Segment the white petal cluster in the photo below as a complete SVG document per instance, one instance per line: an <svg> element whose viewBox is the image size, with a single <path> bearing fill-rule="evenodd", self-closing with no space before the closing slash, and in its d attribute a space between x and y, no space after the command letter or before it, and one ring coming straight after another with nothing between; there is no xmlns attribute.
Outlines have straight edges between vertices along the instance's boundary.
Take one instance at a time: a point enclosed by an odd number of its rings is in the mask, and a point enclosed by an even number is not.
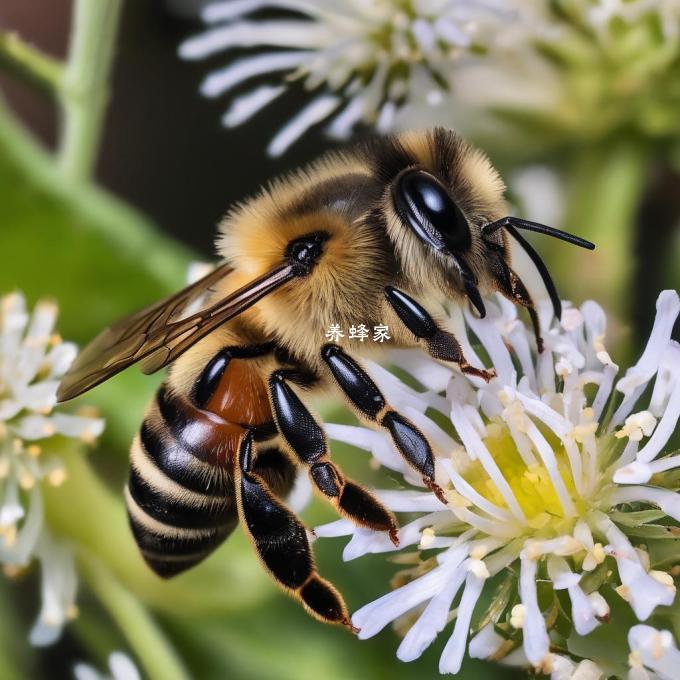
<svg viewBox="0 0 680 680"><path fill-rule="evenodd" d="M474 58L494 43L494 36L516 17L516 4L507 0L352 0L341 3L334 0L231 0L208 5L202 17L211 27L205 32L184 42L179 49L184 59L202 59L223 50L260 48L257 53L244 56L207 76L200 89L206 97L218 97L254 80L258 84L235 97L221 122L228 128L239 125L281 96L293 82L299 82L314 95L307 105L278 132L269 145L268 154L278 156L314 125L326 122L328 133L338 138L347 138L358 123L371 123L381 132L390 129L397 114L415 100L437 105L450 87L454 65ZM284 10L285 18L260 20L251 16L261 10Z"/></svg>
<svg viewBox="0 0 680 680"><path fill-rule="evenodd" d="M629 658L630 667L629 680L672 680L677 677L680 666L680 653L671 632L667 630L659 631L647 625L636 625L631 628L628 635L628 641L631 652Z"/></svg>
<svg viewBox="0 0 680 680"><path fill-rule="evenodd" d="M61 378L76 356L75 345L63 342L53 331L58 309L52 302L39 302L31 314L21 293L14 293L0 299L0 561L9 575L28 565L34 557L41 562L42 582L42 611L30 635L31 643L38 645L49 644L56 640L65 621L75 613L76 578L71 552L50 535L45 525L41 486L45 484L58 486L66 479L66 471L58 458L52 457L45 451L56 438L67 437L90 443L103 431L103 420L87 415L69 415L55 410L57 388Z"/></svg>
<svg viewBox="0 0 680 680"><path fill-rule="evenodd" d="M548 3L537 0L315 0L221 0L207 6L201 15L210 28L180 45L179 53L184 59L199 60L223 51L238 53L229 64L207 75L200 91L210 98L231 94L231 102L221 121L225 127L237 127L277 100L296 83L311 93L308 103L279 130L268 146L268 154L278 157L313 126L323 124L331 137L348 138L357 124L368 124L380 131L455 123L456 129L481 133L499 130L494 112L505 109L532 110L548 116L559 116L568 65L557 66L544 55L546 47L581 39L580 51L590 45L604 54L621 39L621 23L634 29L642 25L659 34L657 62L670 64L680 38L680 0L573 0L567 3ZM577 59L571 65L578 71L584 61ZM610 58L618 60L616 48Z"/></svg>
<svg viewBox="0 0 680 680"><path fill-rule="evenodd" d="M670 338L680 305L677 293L666 290L658 299L656 320L642 357L621 376L605 347L606 315L598 305L588 301L579 308L566 306L561 323L553 322L547 309L541 309L546 351L537 355L532 331L518 318L516 308L500 297L489 303L485 320L454 307L449 322L471 364L495 368L497 376L488 383L439 364L418 351L395 351L393 361L426 389L414 390L378 364L365 363L393 407L417 424L435 446L437 481L446 492L448 504L441 503L432 492L410 488L378 492L384 503L396 513L411 513L399 532L399 548L395 548L386 535L357 527L345 519L315 529L318 536L352 536L343 553L346 561L371 553L417 548L420 552L400 555L400 563L413 565L399 576L402 586L358 610L352 618L361 638L369 638L394 621L406 633L396 655L405 662L418 658L453 618L453 629L440 657L440 673L458 673L467 647L470 656L531 665L553 677L598 677L599 669L590 662L584 666L551 651L553 631L549 622L559 598L569 603L567 614L577 635L587 635L609 618L610 610L602 586L613 586L642 622L659 606L672 604L677 590L671 573L652 568L650 555L645 549L645 523L656 522L649 532L671 530L680 518L680 495L675 490L680 456L666 455L669 438L677 431L680 414L680 346ZM328 425L328 436L369 451L378 463L402 474L409 488L423 483L408 469L384 432L346 425ZM507 595L496 595L487 613L475 611L486 585ZM636 644L646 667L645 644Z"/></svg>
<svg viewBox="0 0 680 680"><path fill-rule="evenodd" d="M109 674L102 674L90 665L82 663L77 664L74 669L74 673L76 680L141 680L141 675L134 663L127 655L121 652L114 652L110 654L108 661L109 669Z"/></svg>

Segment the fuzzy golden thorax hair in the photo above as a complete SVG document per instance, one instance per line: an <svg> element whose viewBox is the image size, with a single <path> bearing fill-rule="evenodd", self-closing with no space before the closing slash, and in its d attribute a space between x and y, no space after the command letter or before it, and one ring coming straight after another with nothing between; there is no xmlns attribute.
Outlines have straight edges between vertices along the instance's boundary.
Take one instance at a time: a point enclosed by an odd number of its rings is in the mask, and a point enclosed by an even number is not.
<svg viewBox="0 0 680 680"><path fill-rule="evenodd" d="M375 139L343 154L330 154L304 169L274 182L254 198L234 208L219 225L218 253L234 267L234 272L219 285L216 296L223 295L261 275L284 261L289 241L317 231L327 234L320 261L307 278L289 283L262 300L240 317L245 326L259 329L261 337L277 340L298 357L313 365L318 363L318 350L330 325L337 324L345 329L360 322L370 328L385 321L392 313L385 309L383 291L386 284L395 284L416 295L423 293L436 300L464 298L464 291L450 260L421 241L396 212L391 191L396 178L405 170L417 168L430 172L445 186L470 223L472 246L463 258L474 273L483 293L492 289L480 232L481 226L505 214L504 184L486 157L449 130L437 129L421 133L411 132ZM408 333L397 332L396 344L408 344ZM501 245L505 236L500 231L494 236Z"/></svg>

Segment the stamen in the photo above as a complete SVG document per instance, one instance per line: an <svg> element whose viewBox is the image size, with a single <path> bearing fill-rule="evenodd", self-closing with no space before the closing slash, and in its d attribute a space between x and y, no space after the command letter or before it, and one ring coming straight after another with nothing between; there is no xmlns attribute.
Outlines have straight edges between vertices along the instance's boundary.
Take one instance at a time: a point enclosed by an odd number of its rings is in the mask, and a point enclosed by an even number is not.
<svg viewBox="0 0 680 680"><path fill-rule="evenodd" d="M606 536L609 541L612 554L616 560L622 584L628 594L631 606L639 619L644 621L648 618L656 607L660 605L671 605L675 596L675 589L664 586L650 576L644 568L639 557L626 536L606 515L599 513L594 518L597 528Z"/></svg>
<svg viewBox="0 0 680 680"><path fill-rule="evenodd" d="M358 638L363 639L371 637L379 632L389 623L422 602L430 599L440 592L458 570L465 574L463 564L467 554L467 543L453 550L456 559L452 559L436 567L415 581L385 595L357 611L352 618L352 624L361 629Z"/></svg>
<svg viewBox="0 0 680 680"><path fill-rule="evenodd" d="M469 500L473 504L497 519L504 522L513 520L512 515L507 511L501 508L489 501L480 494L460 475L456 472L452 463L450 460L442 460L441 463L449 476L457 491Z"/></svg>
<svg viewBox="0 0 680 680"><path fill-rule="evenodd" d="M496 486L508 505L510 510L516 518L522 522L526 522L526 518L511 488L481 439L466 417L463 408L454 399L451 403L451 419L467 451L479 459L485 470Z"/></svg>
<svg viewBox="0 0 680 680"><path fill-rule="evenodd" d="M667 406L662 417L657 426L652 436L644 447L637 453L637 459L643 462L649 462L655 458L659 454L670 438L675 430L680 419L680 381L679 379L674 388Z"/></svg>
<svg viewBox="0 0 680 680"><path fill-rule="evenodd" d="M540 666L544 664L549 653L549 640L544 619L538 604L536 584L537 568L537 562L520 555L520 567L519 589L521 601L524 608L522 625L524 650L529 661L535 666Z"/></svg>
<svg viewBox="0 0 680 680"><path fill-rule="evenodd" d="M567 516L572 516L576 514L576 510L567 490L557 464L557 460L551 446L531 420L527 419L526 426L526 434L538 452L559 498L563 509ZM530 400L517 392L512 396L518 400L514 403L520 403L531 413L539 418L543 418L553 429L558 428L562 429L563 422L541 402Z"/></svg>
<svg viewBox="0 0 680 680"><path fill-rule="evenodd" d="M656 505L667 515L680 522L680 495L675 491L665 489L642 486L630 486L628 487L616 487L611 494L611 501L613 505L630 502L645 501Z"/></svg>
<svg viewBox="0 0 680 680"><path fill-rule="evenodd" d="M473 612L485 582L485 578L479 576L473 572L469 572L466 579L465 589L459 607L454 630L442 653L439 665L439 673L457 673L461 667Z"/></svg>
<svg viewBox="0 0 680 680"><path fill-rule="evenodd" d="M625 398L612 418L609 428L610 432L624 421L638 400L648 383L656 373L662 356L669 345L672 331L680 310L680 299L677 292L668 290L661 293L657 301L656 307L657 311L653 327L644 351L637 363L632 367L628 369L625 375L616 385L616 389L624 394Z"/></svg>
<svg viewBox="0 0 680 680"><path fill-rule="evenodd" d="M397 651L397 657L404 662L412 661L420 657L424 651L429 647L436 637L446 626L451 605L466 578L465 562L453 574L442 590L432 598L421 615L405 636Z"/></svg>

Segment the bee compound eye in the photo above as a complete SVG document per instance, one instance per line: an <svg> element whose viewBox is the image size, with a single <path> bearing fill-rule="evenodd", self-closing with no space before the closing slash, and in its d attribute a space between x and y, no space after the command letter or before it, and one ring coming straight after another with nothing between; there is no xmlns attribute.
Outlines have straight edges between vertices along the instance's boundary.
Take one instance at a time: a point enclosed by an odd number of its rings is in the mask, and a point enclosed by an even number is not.
<svg viewBox="0 0 680 680"><path fill-rule="evenodd" d="M436 177L422 170L413 170L405 173L398 179L393 194L394 202L398 213L417 235L437 250L446 250L453 253L466 251L471 245L470 228L466 217L454 201L446 188Z"/></svg>
<svg viewBox="0 0 680 680"><path fill-rule="evenodd" d="M290 242L286 249L286 256L294 263L300 267L303 272L308 273L315 265L323 252L324 243L328 240L329 236L327 232L319 231L305 235Z"/></svg>

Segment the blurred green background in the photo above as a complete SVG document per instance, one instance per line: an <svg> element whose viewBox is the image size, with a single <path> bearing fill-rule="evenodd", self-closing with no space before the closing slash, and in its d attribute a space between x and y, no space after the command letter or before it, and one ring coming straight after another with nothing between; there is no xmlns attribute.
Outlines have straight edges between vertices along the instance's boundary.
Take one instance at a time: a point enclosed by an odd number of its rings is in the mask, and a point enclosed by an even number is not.
<svg viewBox="0 0 680 680"><path fill-rule="evenodd" d="M216 106L199 98L196 86L210 64L185 63L176 58L179 41L198 29L198 2L83 0L91 12L121 26L109 32L112 59L91 65L91 88L74 96L92 136L85 148L65 149L59 118L69 106L50 86L50 61L28 68L10 37L15 34L57 60L67 58L73 8L67 0L1 0L0 17L0 293L22 289L31 303L44 296L59 302L62 337L83 344L114 319L182 286L191 259L211 260L215 224L231 204L254 192L263 181L339 145L313 130L283 158L270 159L263 150L272 130L299 108L306 94L296 90L236 132L221 130ZM127 472L128 446L160 378L131 370L80 400L98 407L108 421L104 437L92 451L63 451L70 475L64 487L46 490L46 518L53 532L71 543L77 555L80 580L79 614L52 648L30 648L26 635L40 605L40 574L30 568L15 578L0 579L0 678L71 678L74 663L82 659L104 670L109 652L126 650L146 675L158 678L182 677L286 680L435 677L443 637L418 662L403 665L393 656L398 642L392 630L361 644L342 630L319 625L273 586L239 531L205 564L167 583L155 578L142 562L126 523L121 491ZM676 54L665 62L663 82L654 70L637 78L654 77L665 95L653 105L675 107L676 119L651 127L638 124L643 97L655 98L648 82L631 94L619 81L640 70L645 43L639 35L631 47L622 40L616 54L581 49L588 36L576 34L572 43L540 46L544 58L565 70L564 91L574 110L560 109L562 117L531 111L496 111L498 127L473 135L508 177L535 165L550 169L562 184L564 207L559 224L597 242L599 251L585 268L565 248L540 243L563 296L578 302L594 296L613 312L614 356L622 360L634 353L649 327L658 290L680 283L680 115L680 60ZM340 588L352 610L383 593L396 568L380 555L345 564L341 561L342 539L316 543L320 571ZM382 487L390 481L369 468L366 455L340 449L334 454L350 475ZM516 673L469 661L461 677L515 677ZM327 507L315 501L304 513L310 525L334 519ZM511 194L521 212L532 196L511 183ZM336 410L329 419L345 417Z"/></svg>

